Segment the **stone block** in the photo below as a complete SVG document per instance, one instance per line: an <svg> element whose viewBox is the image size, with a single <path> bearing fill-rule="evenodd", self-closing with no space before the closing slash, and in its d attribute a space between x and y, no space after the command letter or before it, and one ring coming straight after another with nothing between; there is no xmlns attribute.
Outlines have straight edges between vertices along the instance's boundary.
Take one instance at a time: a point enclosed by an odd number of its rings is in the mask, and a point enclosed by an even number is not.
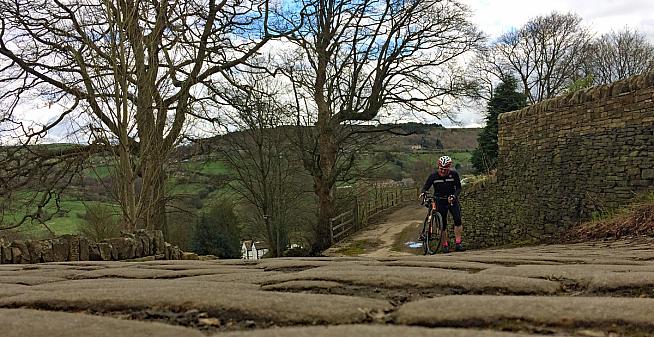
<svg viewBox="0 0 654 337"><path fill-rule="evenodd" d="M30 256L28 248L26 242L22 240L16 240L11 243L12 258L12 262L16 264L26 264L30 263Z"/></svg>
<svg viewBox="0 0 654 337"><path fill-rule="evenodd" d="M151 252L151 246L153 246L152 242L150 241L148 236L146 235L140 235L139 237L141 241L142 245L142 255L140 256L146 256L153 255Z"/></svg>
<svg viewBox="0 0 654 337"><path fill-rule="evenodd" d="M44 262L42 258L42 256L44 249L42 242L43 241L35 240L26 240L26 244L29 251L30 261L30 263L37 263Z"/></svg>
<svg viewBox="0 0 654 337"><path fill-rule="evenodd" d="M136 254L137 248L137 241L135 238L131 237L124 237L123 240L125 244L125 254L123 258L124 259L132 259L138 256Z"/></svg>
<svg viewBox="0 0 654 337"><path fill-rule="evenodd" d="M166 260L170 260L172 255L172 245L166 242L164 244L164 252L165 258ZM157 253L156 255L158 255Z"/></svg>
<svg viewBox="0 0 654 337"><path fill-rule="evenodd" d="M111 248L110 249L111 254L110 255L112 260L121 260L125 258L123 258L126 254L126 245L124 239L120 238L110 238L112 239L107 239L103 241L109 244Z"/></svg>
<svg viewBox="0 0 654 337"><path fill-rule="evenodd" d="M135 250L134 254L135 258L146 256L144 253L144 246L141 237L137 236L134 239L134 244Z"/></svg>
<svg viewBox="0 0 654 337"><path fill-rule="evenodd" d="M651 180L632 180L631 183L632 186L643 187L650 187L653 183L653 181Z"/></svg>
<svg viewBox="0 0 654 337"><path fill-rule="evenodd" d="M127 255L127 245L125 239L121 237L122 238L112 238L105 240L112 245L112 259L117 260L122 260L125 255Z"/></svg>
<svg viewBox="0 0 654 337"><path fill-rule="evenodd" d="M92 261L102 261L102 258L98 244L99 243L91 242L89 244L89 260Z"/></svg>
<svg viewBox="0 0 654 337"><path fill-rule="evenodd" d="M151 230L144 230L144 234L146 235L148 239L149 251L151 255L157 254L155 248L156 246L156 239L155 231ZM162 254L163 252L158 253L158 254Z"/></svg>
<svg viewBox="0 0 654 337"><path fill-rule="evenodd" d="M52 240L44 240L41 242L42 246L42 252L41 256L43 262L52 262L56 261L54 259L53 244Z"/></svg>
<svg viewBox="0 0 654 337"><path fill-rule="evenodd" d="M14 264L21 263L22 259L24 258L20 248L11 246L13 247L10 247L12 259L12 263Z"/></svg>
<svg viewBox="0 0 654 337"><path fill-rule="evenodd" d="M82 261L89 261L90 259L90 240L84 237L80 237L79 240L79 260Z"/></svg>
<svg viewBox="0 0 654 337"><path fill-rule="evenodd" d="M112 252L113 248L112 245L106 242L99 242L101 243L97 243L97 245L99 252L99 256L101 261L111 261L112 259Z"/></svg>
<svg viewBox="0 0 654 337"><path fill-rule="evenodd" d="M163 232L159 230L155 230L154 232L155 236L155 254L159 254L164 253L165 246L164 235L163 237Z"/></svg>
<svg viewBox="0 0 654 337"><path fill-rule="evenodd" d="M68 261L79 261L80 259L80 245L79 243L80 237L76 235L63 235L60 239L68 242Z"/></svg>
<svg viewBox="0 0 654 337"><path fill-rule="evenodd" d="M63 262L68 261L69 253L70 253L69 248L69 241L59 238L52 240L53 262Z"/></svg>
<svg viewBox="0 0 654 337"><path fill-rule="evenodd" d="M173 246L173 247L171 255L171 259L176 260L181 260L182 257L182 253L181 248L180 250L178 246Z"/></svg>
<svg viewBox="0 0 654 337"><path fill-rule="evenodd" d="M5 264L11 264L13 263L12 254L11 248L9 244L5 244L5 245L0 246L0 263Z"/></svg>

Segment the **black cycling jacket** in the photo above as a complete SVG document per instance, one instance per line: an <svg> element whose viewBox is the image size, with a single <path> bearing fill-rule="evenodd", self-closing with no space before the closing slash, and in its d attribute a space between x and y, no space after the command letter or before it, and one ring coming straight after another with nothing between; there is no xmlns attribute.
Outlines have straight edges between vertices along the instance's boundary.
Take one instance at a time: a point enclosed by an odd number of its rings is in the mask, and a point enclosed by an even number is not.
<svg viewBox="0 0 654 337"><path fill-rule="evenodd" d="M461 184L459 174L454 170L450 170L449 174L445 177L441 177L438 173L438 171L433 172L428 178L422 189L423 193L427 192L433 185L434 189L434 195L437 197L442 198L454 195L458 198L461 191Z"/></svg>

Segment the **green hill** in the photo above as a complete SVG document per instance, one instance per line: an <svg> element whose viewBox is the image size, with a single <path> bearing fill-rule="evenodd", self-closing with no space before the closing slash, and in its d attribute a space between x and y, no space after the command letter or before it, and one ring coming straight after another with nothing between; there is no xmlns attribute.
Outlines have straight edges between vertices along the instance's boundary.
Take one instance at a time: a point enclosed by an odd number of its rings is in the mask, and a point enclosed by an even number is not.
<svg viewBox="0 0 654 337"><path fill-rule="evenodd" d="M438 156L445 154L452 156L462 173L468 170L471 151L476 147L476 139L480 129L446 129L439 125L409 123L393 126L410 134L405 136L393 135L386 133L378 134L379 141L358 156L359 178L386 180L391 179L398 181L409 177L419 182L427 172L432 169ZM169 171L168 191L171 203L177 205L172 209L171 222L176 222L175 217L184 224L188 224L188 215L181 213L177 217L174 212L179 208L185 211L198 212L231 193L228 185L235 179L230 169L217 153L203 153L199 145L180 146L173 156L173 161L168 165ZM81 177L74 179L62 199L61 209L52 220L47 222L48 227L57 235L74 233L87 221L82 218L86 205L104 204L116 208L115 201L110 198L109 190L114 185L110 159L97 157L92 158L89 164L95 166L85 170ZM19 229L22 235L41 237L49 235L44 225L29 224ZM235 134L226 135L202 140L205 144L215 142L219 145L222 137L231 137ZM23 213L16 211L16 214L5 214L4 220L11 221ZM69 144L51 144L54 148L73 146ZM292 131L292 127L284 127L283 132Z"/></svg>

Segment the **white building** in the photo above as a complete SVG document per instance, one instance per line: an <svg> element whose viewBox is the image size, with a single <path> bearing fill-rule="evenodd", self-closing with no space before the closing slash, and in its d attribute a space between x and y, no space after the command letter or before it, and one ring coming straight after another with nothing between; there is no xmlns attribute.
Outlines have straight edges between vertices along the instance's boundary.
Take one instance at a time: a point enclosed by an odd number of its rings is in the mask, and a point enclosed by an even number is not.
<svg viewBox="0 0 654 337"><path fill-rule="evenodd" d="M252 260L261 259L269 250L268 246L262 241L257 241L253 242L252 240L247 240L242 242L242 259Z"/></svg>

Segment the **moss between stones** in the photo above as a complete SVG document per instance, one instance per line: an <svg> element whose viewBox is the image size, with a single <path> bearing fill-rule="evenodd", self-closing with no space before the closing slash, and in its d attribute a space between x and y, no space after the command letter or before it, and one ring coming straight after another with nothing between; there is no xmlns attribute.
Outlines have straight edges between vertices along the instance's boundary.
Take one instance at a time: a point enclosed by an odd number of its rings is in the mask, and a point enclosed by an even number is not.
<svg viewBox="0 0 654 337"><path fill-rule="evenodd" d="M351 243L346 247L340 249L336 251L337 253L349 256L357 256L362 254L376 247L380 246L383 242L378 239L366 239L362 240L358 240Z"/></svg>

